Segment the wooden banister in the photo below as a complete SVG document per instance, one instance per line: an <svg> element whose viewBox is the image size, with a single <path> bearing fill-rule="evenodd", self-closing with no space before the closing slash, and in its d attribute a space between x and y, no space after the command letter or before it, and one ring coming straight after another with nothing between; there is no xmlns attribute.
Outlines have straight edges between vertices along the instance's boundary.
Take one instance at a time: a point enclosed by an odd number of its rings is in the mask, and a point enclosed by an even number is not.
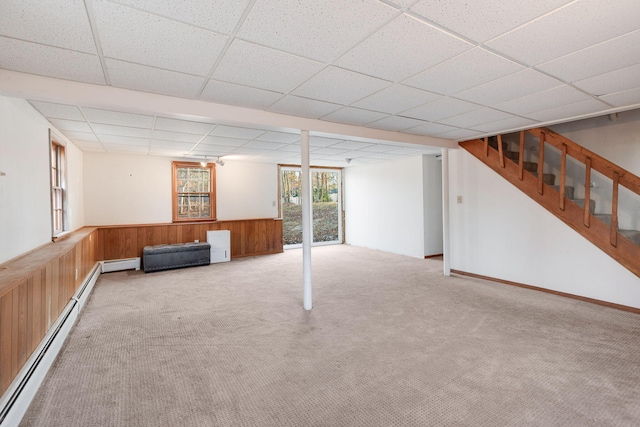
<svg viewBox="0 0 640 427"><path fill-rule="evenodd" d="M497 135L498 145L495 150L489 150L488 138L460 142L459 145L521 190L588 240L615 259L640 278L640 246L618 231L618 201L620 184L640 197L640 177L609 161L589 150L547 128L536 128L520 132L519 158L517 162L505 162L502 146L502 135ZM592 220L590 195L592 169L611 179L613 183L611 221L610 225L600 220ZM566 190L567 156L571 156L579 162L585 165L585 187L584 206L566 202ZM544 184L544 168L545 144L555 147L561 152L560 178L559 190ZM538 162L537 177L530 173L524 174L524 137L526 132L540 139L540 154Z"/></svg>

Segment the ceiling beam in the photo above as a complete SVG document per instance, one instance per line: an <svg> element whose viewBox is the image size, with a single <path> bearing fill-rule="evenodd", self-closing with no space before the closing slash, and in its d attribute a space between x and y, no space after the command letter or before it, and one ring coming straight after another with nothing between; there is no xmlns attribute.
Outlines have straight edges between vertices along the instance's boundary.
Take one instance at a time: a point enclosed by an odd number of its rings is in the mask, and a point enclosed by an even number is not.
<svg viewBox="0 0 640 427"><path fill-rule="evenodd" d="M248 127L256 127L295 132L305 129L316 135L347 137L352 140L391 141L446 148L457 148L456 141L426 136L389 131L294 116L247 108L149 93L100 85L88 84L0 69L0 94L7 96L26 99L142 114L157 115L174 118Z"/></svg>

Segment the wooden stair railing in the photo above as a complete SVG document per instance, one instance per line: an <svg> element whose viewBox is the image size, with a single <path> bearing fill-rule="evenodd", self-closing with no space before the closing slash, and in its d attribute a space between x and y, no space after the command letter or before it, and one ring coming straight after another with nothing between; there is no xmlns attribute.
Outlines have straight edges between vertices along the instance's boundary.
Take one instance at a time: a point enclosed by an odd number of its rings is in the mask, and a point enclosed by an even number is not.
<svg viewBox="0 0 640 427"><path fill-rule="evenodd" d="M458 143L462 147L532 198L580 234L639 277L640 277L640 246L618 231L618 197L620 184L640 197L640 178L630 172L572 141L546 128L535 128L520 132L518 156L518 161L506 161L502 135L497 135L496 149L489 142L490 138L472 140ZM593 169L612 180L612 196L611 223L607 224L593 216L590 200L591 174ZM585 188L584 207L566 198L565 191L568 155L585 166ZM544 181L544 156L545 144L555 147L561 152L560 181L558 190ZM524 150L525 132L537 137L540 143L537 173L525 173Z"/></svg>

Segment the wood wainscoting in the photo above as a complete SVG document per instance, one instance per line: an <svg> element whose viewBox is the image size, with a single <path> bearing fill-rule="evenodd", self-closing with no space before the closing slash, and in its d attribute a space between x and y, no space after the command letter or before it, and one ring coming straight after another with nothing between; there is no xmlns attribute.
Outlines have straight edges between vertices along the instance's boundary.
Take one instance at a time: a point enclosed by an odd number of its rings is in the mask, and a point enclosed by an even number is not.
<svg viewBox="0 0 640 427"><path fill-rule="evenodd" d="M98 228L98 260L109 260L142 257L143 247L152 245L194 242L195 239L206 243L206 232L210 230L231 230L231 258L278 253L283 252L283 232L281 219L259 219L235 220L195 223L147 224L116 226L104 226Z"/></svg>
<svg viewBox="0 0 640 427"><path fill-rule="evenodd" d="M95 265L97 261L98 230L94 227L86 227L54 243L51 243L5 263L0 266L0 396L4 393L20 370L60 315L74 294Z"/></svg>

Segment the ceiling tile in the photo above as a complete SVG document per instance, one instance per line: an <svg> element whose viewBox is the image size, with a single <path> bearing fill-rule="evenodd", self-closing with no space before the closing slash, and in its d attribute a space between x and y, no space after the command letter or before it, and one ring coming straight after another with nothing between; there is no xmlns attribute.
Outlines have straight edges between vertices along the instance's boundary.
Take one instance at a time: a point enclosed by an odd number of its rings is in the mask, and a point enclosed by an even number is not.
<svg viewBox="0 0 640 427"><path fill-rule="evenodd" d="M381 90L391 84L389 82L354 72L331 66L326 68L315 76L307 81L292 92L293 94L315 99L347 105Z"/></svg>
<svg viewBox="0 0 640 427"><path fill-rule="evenodd" d="M485 107L473 111L450 117L439 121L440 123L453 126L460 128L472 128L477 124L512 118L512 115L504 112Z"/></svg>
<svg viewBox="0 0 640 427"><path fill-rule="evenodd" d="M509 118L487 123L484 123L473 126L474 130L485 132L498 132L502 133L509 130L522 128L535 126L536 122L534 120L530 120L526 118L518 117L513 116Z"/></svg>
<svg viewBox="0 0 640 427"><path fill-rule="evenodd" d="M637 0L618 0L614 1L592 0L575 1L567 6L519 28L494 40L487 43L489 47L531 65L537 65L638 29L640 25L640 17Z"/></svg>
<svg viewBox="0 0 640 427"><path fill-rule="evenodd" d="M279 93L231 83L214 80L209 80L204 90L200 96L201 100L243 107L261 109L265 109L281 98L283 94Z"/></svg>
<svg viewBox="0 0 640 427"><path fill-rule="evenodd" d="M156 156L171 157L181 157L186 153L183 151L178 149L164 148L158 148L150 147L148 153L150 155Z"/></svg>
<svg viewBox="0 0 640 427"><path fill-rule="evenodd" d="M105 81L101 65L98 56L94 55L17 40L4 37L0 37L0 68L40 75L88 83L104 85Z"/></svg>
<svg viewBox="0 0 640 427"><path fill-rule="evenodd" d="M194 147L194 143L184 142L172 141L160 140L156 140L152 139L150 145L151 148L162 149L169 149L178 150L182 152L188 152Z"/></svg>
<svg viewBox="0 0 640 427"><path fill-rule="evenodd" d="M291 95L287 95L272 105L268 110L279 113L311 118L319 118L339 109L342 106L335 104Z"/></svg>
<svg viewBox="0 0 640 427"><path fill-rule="evenodd" d="M313 151L313 156L331 156L340 155L349 151L349 149L326 148L319 148Z"/></svg>
<svg viewBox="0 0 640 427"><path fill-rule="evenodd" d="M119 3L131 6L155 14L214 31L230 34L237 24L250 0L218 0L214 1L184 0L177 2L174 0L118 0Z"/></svg>
<svg viewBox="0 0 640 427"><path fill-rule="evenodd" d="M422 70L452 57L472 47L472 45L407 15L403 14L358 45L334 63L339 66L391 81L398 82Z"/></svg>
<svg viewBox="0 0 640 427"><path fill-rule="evenodd" d="M629 66L640 63L640 49L635 48L640 45L640 30L628 34L576 52L540 65L536 67L567 82L573 82L609 72Z"/></svg>
<svg viewBox="0 0 640 427"><path fill-rule="evenodd" d="M355 150L359 150L368 147L372 146L374 144L355 141L343 141L338 143L337 143L330 146L330 148L334 149Z"/></svg>
<svg viewBox="0 0 640 427"><path fill-rule="evenodd" d="M143 154L148 154L149 148L144 146L114 143L107 144L102 144L107 152L112 153L125 153L130 154L128 153Z"/></svg>
<svg viewBox="0 0 640 427"><path fill-rule="evenodd" d="M405 130L406 133L422 135L429 135L431 136L436 134L445 132L449 131L458 130L458 128L453 126L446 125L438 123L432 123L428 122L421 125Z"/></svg>
<svg viewBox="0 0 640 427"><path fill-rule="evenodd" d="M209 155L213 157L220 157L231 154L235 148L235 147L216 145L200 144L190 153L196 155Z"/></svg>
<svg viewBox="0 0 640 427"><path fill-rule="evenodd" d="M212 136L227 137L232 138L245 139L250 140L262 135L266 132L265 130L246 128L236 127L224 125L219 125L209 134Z"/></svg>
<svg viewBox="0 0 640 427"><path fill-rule="evenodd" d="M216 125L211 123L205 123L193 121L174 119L162 117L157 117L155 124L154 129L159 130L187 133L203 136L213 130Z"/></svg>
<svg viewBox="0 0 640 427"><path fill-rule="evenodd" d="M268 90L287 93L292 90L321 70L324 66L322 63L251 43L236 39L232 43L214 72L212 76L214 79Z"/></svg>
<svg viewBox="0 0 640 427"><path fill-rule="evenodd" d="M616 107L628 106L629 105L640 104L640 88L630 90L621 92L614 93L607 95L598 97L603 101L608 103Z"/></svg>
<svg viewBox="0 0 640 427"><path fill-rule="evenodd" d="M522 71L467 90L456 94L457 98L485 105L493 105L510 100L555 87L560 86L562 82L531 69L526 69Z"/></svg>
<svg viewBox="0 0 640 427"><path fill-rule="evenodd" d="M447 139L460 141L470 139L478 136L483 133L477 131L464 129L459 130L451 131L442 133L437 135L437 137Z"/></svg>
<svg viewBox="0 0 640 427"><path fill-rule="evenodd" d="M104 151L102 144L98 142L90 141L77 140L73 140L74 145L75 145L83 151L87 149Z"/></svg>
<svg viewBox="0 0 640 427"><path fill-rule="evenodd" d="M591 114L600 111L605 111L611 107L597 100L591 99L585 100L574 103L527 114L528 117L541 122L549 121L553 121L561 119L570 119L587 114Z"/></svg>
<svg viewBox="0 0 640 427"><path fill-rule="evenodd" d="M150 143L149 139L145 138L138 138L122 136L108 135L97 135L100 141L106 149L108 144L128 145L137 146L143 146L148 147Z"/></svg>
<svg viewBox="0 0 640 427"><path fill-rule="evenodd" d="M298 0L271 0L257 2L246 19L238 34L241 38L302 56L325 62L332 61L366 36L378 28L398 13L395 9L374 0L319 0L308 2L302 2Z"/></svg>
<svg viewBox="0 0 640 427"><path fill-rule="evenodd" d="M401 148L397 148L394 150L387 153L384 153L384 155L404 155L409 156L422 154L426 151L430 151L433 149L431 148L423 148L407 147L403 147Z"/></svg>
<svg viewBox="0 0 640 427"><path fill-rule="evenodd" d="M33 0L6 0L2 2L0 17L0 35L5 35L15 38L92 54L96 54L92 32L87 17L84 0L51 1ZM72 22L74 25L64 25Z"/></svg>
<svg viewBox="0 0 640 427"><path fill-rule="evenodd" d="M52 125L61 131L85 132L90 133L93 131L86 121L78 121L59 119L49 119Z"/></svg>
<svg viewBox="0 0 640 427"><path fill-rule="evenodd" d="M519 98L495 105L495 108L518 115L526 115L528 113L572 103L589 98L586 94L568 85L564 85L544 91L535 93Z"/></svg>
<svg viewBox="0 0 640 427"><path fill-rule="evenodd" d="M404 81L404 84L446 95L450 95L508 75L523 70L523 66L498 56L478 47L463 53L449 60L422 72Z"/></svg>
<svg viewBox="0 0 640 427"><path fill-rule="evenodd" d="M152 139L166 140L186 142L197 142L203 138L205 134L196 134L176 132L166 131L154 129L152 133Z"/></svg>
<svg viewBox="0 0 640 427"><path fill-rule="evenodd" d="M406 157L406 155L398 153L394 154L388 153L376 153L360 152L358 156L353 158L357 159L368 158L366 159L385 160L392 160L397 159L402 157Z"/></svg>
<svg viewBox="0 0 640 427"><path fill-rule="evenodd" d="M380 120L367 124L367 127L392 131L399 131L417 126L424 123L424 121L406 117L394 116L389 116Z"/></svg>
<svg viewBox="0 0 640 427"><path fill-rule="evenodd" d="M124 6L102 0L94 0L93 5L103 53L107 57L205 77L210 72L228 37Z"/></svg>
<svg viewBox="0 0 640 427"><path fill-rule="evenodd" d="M540 16L573 0L539 0L528 2L521 2L517 3L491 0L476 0L472 1L464 0L422 0L412 7L412 11L430 20L478 42L483 42Z"/></svg>
<svg viewBox="0 0 640 427"><path fill-rule="evenodd" d="M80 132L66 131L62 131L63 134L68 138L73 141L79 140L93 142L98 142L98 140L96 136L92 133Z"/></svg>
<svg viewBox="0 0 640 427"><path fill-rule="evenodd" d="M85 119L77 106L30 100L29 102L45 117L80 121L84 121Z"/></svg>
<svg viewBox="0 0 640 427"><path fill-rule="evenodd" d="M250 148L255 148L272 150L276 150L286 146L286 144L273 142L261 141L253 140L255 141L250 141L246 143L243 147Z"/></svg>
<svg viewBox="0 0 640 427"><path fill-rule="evenodd" d="M149 129L130 127L119 126L103 124L93 124L91 126L96 134L111 135L126 136L144 138L150 138L151 134L151 130Z"/></svg>
<svg viewBox="0 0 640 427"><path fill-rule="evenodd" d="M283 143L288 144L296 142L300 140L300 134L283 132L269 131L260 136L256 138L256 140Z"/></svg>
<svg viewBox="0 0 640 427"><path fill-rule="evenodd" d="M390 0L389 2L393 5L398 7L401 8L407 8L414 4L418 0Z"/></svg>
<svg viewBox="0 0 640 427"><path fill-rule="evenodd" d="M292 153L301 153L301 146L298 144L289 144L291 145L286 145L282 147L277 151L282 152L286 152L287 154Z"/></svg>
<svg viewBox="0 0 640 427"><path fill-rule="evenodd" d="M574 85L579 88L597 96L600 96L612 93L624 91L640 87L640 63L632 66L610 72L575 82Z"/></svg>
<svg viewBox="0 0 640 427"><path fill-rule="evenodd" d="M214 136L209 136L202 140L200 145L204 144L211 145L217 145L231 147L238 147L243 145L250 141L246 139L230 138L226 137Z"/></svg>
<svg viewBox="0 0 640 427"><path fill-rule="evenodd" d="M320 118L323 120L354 125L361 125L387 116L387 114L378 112L349 107L346 107Z"/></svg>
<svg viewBox="0 0 640 427"><path fill-rule="evenodd" d="M402 112L402 116L413 117L419 119L430 121L437 121L441 119L468 112L481 108L479 105L451 98L443 98L433 102ZM422 124L421 122L416 125Z"/></svg>
<svg viewBox="0 0 640 427"><path fill-rule="evenodd" d="M398 148L398 146L389 145L381 144L376 144L371 146L362 148L361 150L366 152L369 153L381 153L388 152L394 150Z"/></svg>
<svg viewBox="0 0 640 427"><path fill-rule="evenodd" d="M270 153L273 151L269 149L264 149L245 147L244 146L235 149L231 152L234 154L261 155L262 154Z"/></svg>
<svg viewBox="0 0 640 427"><path fill-rule="evenodd" d="M309 143L312 149L315 147L326 147L334 145L339 143L344 142L344 139L331 138L315 136L311 135L309 139ZM296 145L300 145L299 143Z"/></svg>
<svg viewBox="0 0 640 427"><path fill-rule="evenodd" d="M395 114L440 98L440 96L426 91L398 84L394 84L353 104L355 106L371 110L378 111L390 114Z"/></svg>
<svg viewBox="0 0 640 427"><path fill-rule="evenodd" d="M111 59L105 59L112 86L129 89L191 99L195 98L206 80L205 78L160 69Z"/></svg>
<svg viewBox="0 0 640 427"><path fill-rule="evenodd" d="M145 115L122 112L119 112L93 108L81 107L84 114L89 122L94 123L110 124L122 126L146 128L150 129L153 127L154 117Z"/></svg>

